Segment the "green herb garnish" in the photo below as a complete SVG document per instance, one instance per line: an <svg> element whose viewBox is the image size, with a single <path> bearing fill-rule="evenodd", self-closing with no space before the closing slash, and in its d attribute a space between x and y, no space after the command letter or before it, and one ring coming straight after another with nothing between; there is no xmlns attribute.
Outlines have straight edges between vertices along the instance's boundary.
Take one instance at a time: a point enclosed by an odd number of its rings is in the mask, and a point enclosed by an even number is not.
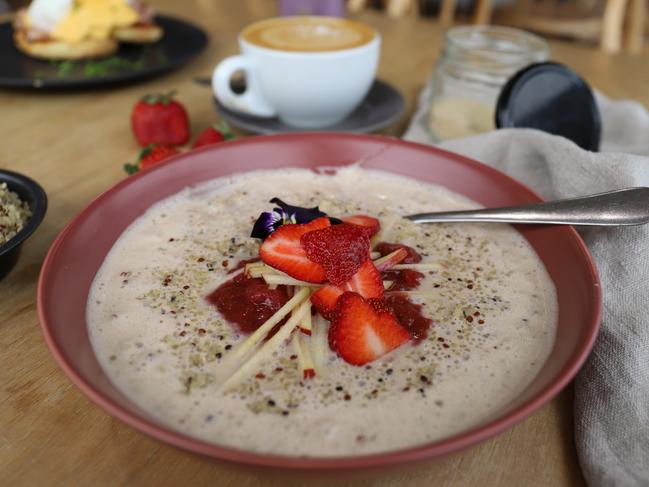
<svg viewBox="0 0 649 487"><path fill-rule="evenodd" d="M144 69L149 62L154 61L159 64L163 64L167 63L167 58L164 52L155 52L145 49L140 57L134 60L131 60L117 56L113 56L103 59L92 61L52 61L49 63L57 68L57 77L64 78L79 74L91 78L108 76L116 71L124 71L126 70L136 72Z"/></svg>
<svg viewBox="0 0 649 487"><path fill-rule="evenodd" d="M58 69L57 76L61 78L67 77L74 73L78 68L79 63L75 61L63 61L58 64Z"/></svg>

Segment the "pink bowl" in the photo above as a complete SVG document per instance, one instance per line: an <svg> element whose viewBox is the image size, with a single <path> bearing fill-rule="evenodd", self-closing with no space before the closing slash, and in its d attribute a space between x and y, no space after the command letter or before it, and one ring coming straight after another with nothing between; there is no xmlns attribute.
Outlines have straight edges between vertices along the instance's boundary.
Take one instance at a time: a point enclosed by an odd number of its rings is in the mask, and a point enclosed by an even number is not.
<svg viewBox="0 0 649 487"><path fill-rule="evenodd" d="M386 466L436 457L467 447L496 434L526 418L557 395L575 375L590 351L599 326L601 306L600 286L595 266L584 243L572 228L556 226L523 226L518 228L542 259L556 285L559 302L559 320L556 343L547 363L526 390L495 419L450 438L412 448L368 456L329 458L302 458L251 453L206 443L165 427L126 398L106 377L93 353L86 328L85 309L90 285L105 256L125 228L151 205L191 184L236 172L283 167L339 166L361 161L365 168L380 169L443 185L489 207L542 201L540 197L520 183L493 169L463 157L431 147L383 137L318 133L308 133L247 138L182 154L152 169L124 180L95 199L63 230L51 247L43 265L38 287L38 309L43 335L53 355L66 374L90 399L115 417L146 434L181 448L216 458L245 464L296 469L334 470Z"/></svg>

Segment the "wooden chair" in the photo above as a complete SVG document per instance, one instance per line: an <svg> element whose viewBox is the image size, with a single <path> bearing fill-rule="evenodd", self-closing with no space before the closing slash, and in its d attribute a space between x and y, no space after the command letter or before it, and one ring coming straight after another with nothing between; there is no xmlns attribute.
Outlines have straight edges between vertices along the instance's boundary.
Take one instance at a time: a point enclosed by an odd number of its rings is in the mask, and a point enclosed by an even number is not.
<svg viewBox="0 0 649 487"><path fill-rule="evenodd" d="M597 0L516 0L514 7L506 7L496 13L498 23L533 31L548 35L591 41L597 41L603 52L616 53L624 48L632 53L639 53L643 50L645 25L648 21L646 0L604 0L601 11L593 13L597 6ZM418 0L384 0L388 16L396 18L408 15L418 15ZM487 24L491 22L493 9L492 0L475 0L475 7L472 20L472 24ZM442 25L449 26L454 23L456 0L441 0L439 18ZM369 0L348 0L348 11L358 12L367 6ZM584 10L592 10L584 19Z"/></svg>
<svg viewBox="0 0 649 487"><path fill-rule="evenodd" d="M646 0L629 0L629 4L627 8L627 34L625 40L625 46L628 51L635 54L641 53L643 49L645 32L645 27L647 19L647 7Z"/></svg>
<svg viewBox="0 0 649 487"><path fill-rule="evenodd" d="M388 16L396 18L402 17L408 15L418 15L418 4L417 0L385 0L385 9ZM491 0L476 0L476 7L473 16L472 23L477 24L486 24L490 22L492 10L492 5ZM452 25L454 20L456 0L441 0L439 18L441 23L446 26ZM360 11L367 6L369 0L349 0L347 4L349 11L353 13Z"/></svg>
<svg viewBox="0 0 649 487"><path fill-rule="evenodd" d="M630 52L637 53L641 51L644 43L644 27L646 15L646 0L604 0L603 4L588 0L578 0L571 2L562 2L558 0L517 0L514 6L497 12L496 17L499 23L538 32L543 34L598 42L601 49L606 52L616 53L625 48Z"/></svg>

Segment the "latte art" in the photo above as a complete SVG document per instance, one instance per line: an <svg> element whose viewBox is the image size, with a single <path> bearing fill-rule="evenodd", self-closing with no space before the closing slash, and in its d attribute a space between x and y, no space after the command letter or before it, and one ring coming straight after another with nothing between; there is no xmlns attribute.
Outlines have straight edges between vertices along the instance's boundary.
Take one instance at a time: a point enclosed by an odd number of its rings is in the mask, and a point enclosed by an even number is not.
<svg viewBox="0 0 649 487"><path fill-rule="evenodd" d="M271 19L256 23L245 29L242 35L244 40L258 46L277 50L307 52L334 51L348 49L361 46L375 38L375 33L371 27L357 22L342 19L310 17L294 17L288 18Z"/></svg>

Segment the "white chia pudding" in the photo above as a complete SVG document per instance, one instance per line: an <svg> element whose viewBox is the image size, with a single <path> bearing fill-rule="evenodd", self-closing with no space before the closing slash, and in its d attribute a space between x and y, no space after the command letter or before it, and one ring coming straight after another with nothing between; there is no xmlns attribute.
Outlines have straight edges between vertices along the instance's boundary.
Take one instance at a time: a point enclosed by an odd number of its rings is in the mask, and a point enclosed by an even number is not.
<svg viewBox="0 0 649 487"><path fill-rule="evenodd" d="M87 321L94 351L108 378L135 403L172 429L212 443L255 452L316 457L359 455L412 447L460 433L497 415L526 388L542 367L553 347L558 310L555 288L543 264L524 238L507 224L451 224L415 225L399 216L413 213L475 208L480 205L445 188L386 173L350 167L329 176L302 169L251 172L214 180L185 190L156 204L129 226L110 251L93 282L87 306ZM231 390L224 390L220 365L246 336L224 319L205 297L235 274L230 272L240 261L258 256L260 241L249 237L253 222L274 196L298 206L317 206L332 217L366 213L381 221L380 241L404 244L416 249L425 263L421 285L407 294L434 323L423 340L406 344L365 367L349 365L327 347L320 373L310 380L302 378L291 342L283 345L251 375ZM326 335L327 321L314 319L312 340Z"/></svg>

